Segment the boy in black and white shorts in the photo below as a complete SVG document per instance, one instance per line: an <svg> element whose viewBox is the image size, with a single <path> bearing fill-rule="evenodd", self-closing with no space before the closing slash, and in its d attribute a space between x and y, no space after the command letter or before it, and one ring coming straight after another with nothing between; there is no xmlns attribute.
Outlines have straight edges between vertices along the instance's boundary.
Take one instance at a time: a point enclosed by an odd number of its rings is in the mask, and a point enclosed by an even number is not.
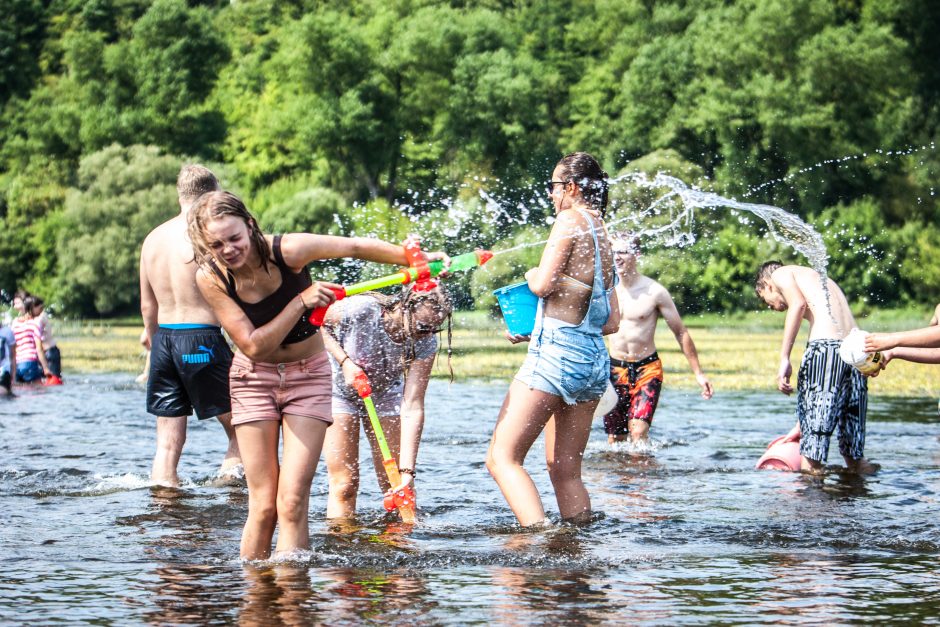
<svg viewBox="0 0 940 627"><path fill-rule="evenodd" d="M856 325L845 296L835 282L810 268L772 261L764 263L756 275L755 288L758 295L770 308L787 314L777 376L777 387L782 393L791 394L794 390L790 382L792 371L790 353L804 319L810 323L809 338L799 371L797 415L798 423L788 437L800 439L801 471L821 473L828 456L829 441L832 433L838 433L840 451L849 471L862 473L876 470L877 466L868 462L864 456L867 403L867 382L863 375L842 361L837 352L842 340Z"/></svg>

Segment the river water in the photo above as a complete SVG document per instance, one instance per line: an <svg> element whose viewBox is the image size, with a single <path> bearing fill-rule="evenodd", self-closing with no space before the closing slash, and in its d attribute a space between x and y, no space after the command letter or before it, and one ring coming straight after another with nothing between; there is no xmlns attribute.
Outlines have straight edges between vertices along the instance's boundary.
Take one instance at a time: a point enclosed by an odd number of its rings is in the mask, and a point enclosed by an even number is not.
<svg viewBox="0 0 940 627"><path fill-rule="evenodd" d="M666 389L652 429L656 451L642 456L609 450L598 422L586 455L585 477L598 516L590 525L521 532L483 464L488 438L507 385L431 383L419 468L419 526L408 532L382 511L375 481L365 470L356 523L333 525L324 519L326 484L322 461L314 482L311 506L312 551L287 564L243 565L238 560L238 542L246 511L246 488L212 481L226 444L218 423L192 421L180 469L185 485L180 491L149 487L147 480L153 450L153 422L143 409L143 391L125 375L71 377L64 387L27 390L14 400L0 399L0 623L191 624L287 625L298 624L666 624L743 623L749 624L940 623L938 492L940 488L940 442L935 400L871 399L866 453L884 467L877 475L863 479L833 471L821 478L752 469L767 442L793 425L794 400L775 393L743 394L719 393L708 403L689 392ZM550 513L555 510L539 441L527 462ZM841 462L834 441L829 463Z"/></svg>

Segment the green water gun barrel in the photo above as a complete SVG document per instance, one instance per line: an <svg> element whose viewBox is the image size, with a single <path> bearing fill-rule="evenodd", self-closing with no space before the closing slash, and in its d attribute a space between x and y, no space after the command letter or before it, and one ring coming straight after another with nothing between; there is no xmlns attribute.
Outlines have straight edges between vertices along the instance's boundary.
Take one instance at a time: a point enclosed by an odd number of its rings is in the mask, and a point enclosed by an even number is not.
<svg viewBox="0 0 940 627"><path fill-rule="evenodd" d="M338 289L333 289L337 300L360 293L381 289L387 287L418 282L422 271L414 266L403 269L396 273L357 283ZM465 271L484 265L493 255L492 251L485 250L477 250L472 252L459 255L451 258L451 263L447 270L451 272ZM321 307L313 310L309 319L311 323L318 326L322 325L328 307ZM442 261L436 260L427 263L431 279L437 276L445 269Z"/></svg>

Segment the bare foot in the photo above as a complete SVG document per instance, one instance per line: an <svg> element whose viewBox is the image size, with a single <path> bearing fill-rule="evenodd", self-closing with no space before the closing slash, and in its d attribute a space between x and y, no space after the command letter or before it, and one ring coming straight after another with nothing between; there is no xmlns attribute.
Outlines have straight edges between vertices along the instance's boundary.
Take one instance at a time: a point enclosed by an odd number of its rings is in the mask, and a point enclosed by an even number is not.
<svg viewBox="0 0 940 627"><path fill-rule="evenodd" d="M241 486L245 485L244 468L242 464L237 459L235 464L224 464L210 484L214 487Z"/></svg>
<svg viewBox="0 0 940 627"><path fill-rule="evenodd" d="M846 460L847 469L851 472L864 475L875 474L881 467L881 465L876 463L871 462L864 458L856 460Z"/></svg>
<svg viewBox="0 0 940 627"><path fill-rule="evenodd" d="M825 474L825 466L820 462L803 457L801 457L800 471L804 473L817 476Z"/></svg>

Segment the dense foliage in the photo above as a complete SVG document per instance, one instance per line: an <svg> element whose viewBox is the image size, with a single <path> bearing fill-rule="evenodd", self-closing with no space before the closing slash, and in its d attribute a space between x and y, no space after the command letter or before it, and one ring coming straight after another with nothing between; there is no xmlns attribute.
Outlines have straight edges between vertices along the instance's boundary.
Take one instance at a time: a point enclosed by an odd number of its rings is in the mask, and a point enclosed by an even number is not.
<svg viewBox="0 0 940 627"><path fill-rule="evenodd" d="M207 163L248 202L266 228L397 237L413 231L457 254L477 245L496 249L542 240L548 232L544 182L560 155L577 149L595 153L610 172L667 170L684 181L729 197L783 207L815 225L827 242L833 275L854 301L875 306L940 300L938 201L934 187L940 159L934 148L939 119L940 5L930 0L637 0L553 1L310 0L229 2L169 0L0 0L0 290L33 289L68 312L85 316L131 312L137 305L136 253L145 232L178 210L172 188L180 164L193 160ZM720 209L685 227L696 241L677 249L649 240L644 268L670 287L684 311L723 311L757 306L749 284L755 267L769 255L805 264L802 258L770 239L761 221ZM492 270L455 282L462 306L491 306L490 289L518 279L538 255L536 246L495 258ZM614 209L624 220L657 199L648 192L628 194L630 199ZM332 264L316 269L331 278L350 279L366 271L354 265Z"/></svg>

